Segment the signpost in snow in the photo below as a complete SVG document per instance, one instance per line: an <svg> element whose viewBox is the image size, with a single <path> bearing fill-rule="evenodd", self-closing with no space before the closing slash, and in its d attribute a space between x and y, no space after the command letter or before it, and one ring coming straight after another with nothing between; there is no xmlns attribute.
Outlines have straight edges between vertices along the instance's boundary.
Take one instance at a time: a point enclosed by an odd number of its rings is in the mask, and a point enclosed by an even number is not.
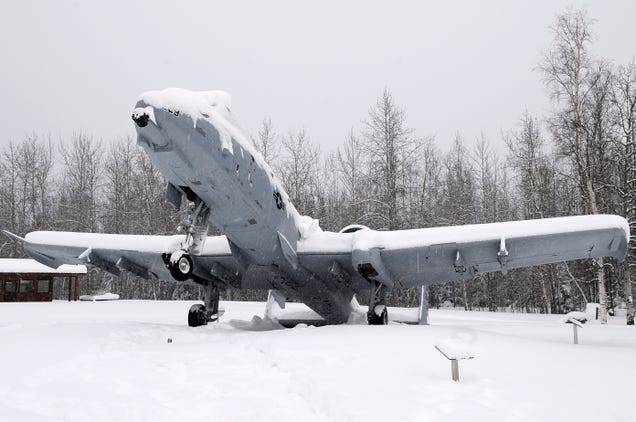
<svg viewBox="0 0 636 422"><path fill-rule="evenodd" d="M581 328L583 327L583 323L582 323L576 319L572 318L571 318L566 322L572 324L573 328L573 342L574 344L578 344L578 331L577 331L579 327Z"/></svg>
<svg viewBox="0 0 636 422"><path fill-rule="evenodd" d="M451 370L452 380L458 382L459 380L459 370L458 361L462 359L473 359L474 357L468 348L466 344L457 339L449 339L440 341L435 344L435 348L451 362Z"/></svg>
<svg viewBox="0 0 636 422"><path fill-rule="evenodd" d="M573 343L578 345L578 327L582 328L584 323L587 321L587 317L585 313L581 312L575 312L577 311L566 314L565 319L565 323L572 324L573 328Z"/></svg>

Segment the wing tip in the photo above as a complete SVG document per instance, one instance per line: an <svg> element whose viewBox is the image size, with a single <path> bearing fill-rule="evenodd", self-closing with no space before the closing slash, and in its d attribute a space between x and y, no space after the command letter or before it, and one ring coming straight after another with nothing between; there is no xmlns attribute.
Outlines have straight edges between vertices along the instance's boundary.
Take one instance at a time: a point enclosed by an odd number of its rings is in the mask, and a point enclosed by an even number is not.
<svg viewBox="0 0 636 422"><path fill-rule="evenodd" d="M7 230L2 229L1 231L8 237L19 242L24 243L26 240L23 238Z"/></svg>

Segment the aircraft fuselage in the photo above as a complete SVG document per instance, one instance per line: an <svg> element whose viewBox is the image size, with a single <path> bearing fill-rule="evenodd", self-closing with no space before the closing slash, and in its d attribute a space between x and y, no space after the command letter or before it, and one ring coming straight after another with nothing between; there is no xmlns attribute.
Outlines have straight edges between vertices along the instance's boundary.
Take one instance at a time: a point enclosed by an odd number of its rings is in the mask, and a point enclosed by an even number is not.
<svg viewBox="0 0 636 422"><path fill-rule="evenodd" d="M192 193L204 201L210 209L210 222L225 234L231 243L254 262L260 265L280 265L284 256L279 244L286 241L294 250L299 237L299 215L270 168L253 146L248 137L235 121L222 93L209 93L209 98L199 98L204 102L196 112L180 109L178 101L171 103L164 97L176 96L201 95L206 93L173 92L165 91L144 94L136 106L136 112L151 115L144 127L136 125L139 143L170 184L187 194Z"/></svg>
<svg viewBox="0 0 636 422"><path fill-rule="evenodd" d="M140 97L133 114L139 143L169 183L167 196L184 194L192 201L201 200L209 209L209 221L226 235L233 257L243 266L242 283L263 279L290 297L296 297L314 309L330 323L346 322L351 309L349 304L354 293L349 289L333 289L333 280L322 279L298 263L296 251L306 223L289 200L288 196L270 168L230 112L229 95L222 92L194 92L178 89L147 92ZM170 263L180 268L181 256L173 254ZM199 274L203 279L210 279L210 274Z"/></svg>

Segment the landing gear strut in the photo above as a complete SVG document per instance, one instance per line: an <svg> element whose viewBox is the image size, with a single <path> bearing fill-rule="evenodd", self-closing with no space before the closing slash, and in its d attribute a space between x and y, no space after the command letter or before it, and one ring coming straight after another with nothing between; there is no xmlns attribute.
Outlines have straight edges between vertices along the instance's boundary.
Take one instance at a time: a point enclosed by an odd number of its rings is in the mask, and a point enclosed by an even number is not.
<svg viewBox="0 0 636 422"><path fill-rule="evenodd" d="M196 197L193 202L190 203L189 210L185 218L177 228L177 232L185 232L186 236L181 249L198 256L202 251L207 235L209 226L208 221L210 210L208 207L200 198Z"/></svg>
<svg viewBox="0 0 636 422"><path fill-rule="evenodd" d="M210 210L204 202L197 197L190 203L189 210L185 218L177 227L177 231L186 234L185 238L181 245L181 248L171 254L167 260L167 266L170 273L175 280L180 281L185 281L192 278L193 266L193 262L190 254L195 255L199 255L202 251L207 236L208 228L208 221Z"/></svg>
<svg viewBox="0 0 636 422"><path fill-rule="evenodd" d="M205 325L209 322L217 321L222 312L219 312L219 288L215 283L209 282L205 287L206 289L204 297L204 304L196 304L191 307L188 313L188 325L191 327L195 327Z"/></svg>
<svg viewBox="0 0 636 422"><path fill-rule="evenodd" d="M370 297L369 310L367 314L367 321L369 325L388 325L388 311L385 303L386 301L386 297L387 289L385 285L376 281L372 281L371 293Z"/></svg>

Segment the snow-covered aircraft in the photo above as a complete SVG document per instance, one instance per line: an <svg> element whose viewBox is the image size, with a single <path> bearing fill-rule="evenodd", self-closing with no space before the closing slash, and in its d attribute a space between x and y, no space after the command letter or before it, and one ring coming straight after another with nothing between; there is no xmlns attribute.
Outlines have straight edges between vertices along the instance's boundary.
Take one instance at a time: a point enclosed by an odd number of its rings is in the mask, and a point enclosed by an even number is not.
<svg viewBox="0 0 636 422"><path fill-rule="evenodd" d="M142 277L195 283L205 286L204 305L193 305L188 314L189 326L199 326L218 318L219 289L230 287L240 288L275 289L283 297L299 299L321 315L328 324L348 321L354 294L369 302L368 324L386 324L388 320L385 298L388 290L470 278L477 274L569 260L610 256L622 260L626 254L629 231L628 222L620 216L599 215L395 231L375 231L360 225L347 226L337 233L320 230L317 220L299 215L279 181L232 115L229 95L221 91L195 92L179 89L142 93L133 112L138 142L168 181L166 199L178 209L185 196L190 208L188 218L181 228L185 234L170 236L150 236L40 231L28 233L22 241L27 254L51 268L63 264L90 263L116 275L124 269ZM209 222L223 232L224 236L207 236Z"/></svg>

